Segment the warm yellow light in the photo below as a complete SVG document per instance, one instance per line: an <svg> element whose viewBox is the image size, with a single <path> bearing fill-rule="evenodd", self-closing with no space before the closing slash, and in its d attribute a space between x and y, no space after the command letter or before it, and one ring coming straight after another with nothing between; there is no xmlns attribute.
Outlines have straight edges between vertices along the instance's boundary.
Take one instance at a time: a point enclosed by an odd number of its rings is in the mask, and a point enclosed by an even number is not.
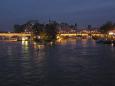
<svg viewBox="0 0 115 86"><path fill-rule="evenodd" d="M28 46L28 41L25 41L25 45Z"/></svg>
<svg viewBox="0 0 115 86"><path fill-rule="evenodd" d="M25 41L29 38L26 37L22 37L22 41Z"/></svg>
<svg viewBox="0 0 115 86"><path fill-rule="evenodd" d="M28 41L22 41L22 45L27 46L29 45Z"/></svg>
<svg viewBox="0 0 115 86"><path fill-rule="evenodd" d="M109 32L109 35L113 35L114 33L113 32Z"/></svg>

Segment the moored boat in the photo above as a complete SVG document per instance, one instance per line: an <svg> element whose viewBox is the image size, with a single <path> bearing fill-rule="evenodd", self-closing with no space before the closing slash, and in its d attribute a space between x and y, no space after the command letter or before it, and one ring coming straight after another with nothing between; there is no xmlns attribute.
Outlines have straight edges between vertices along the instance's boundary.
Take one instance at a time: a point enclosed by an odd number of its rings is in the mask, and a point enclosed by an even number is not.
<svg viewBox="0 0 115 86"><path fill-rule="evenodd" d="M112 41L113 45L115 45L115 40Z"/></svg>
<svg viewBox="0 0 115 86"><path fill-rule="evenodd" d="M112 40L106 39L100 39L95 42L97 43L108 44L112 44L114 42Z"/></svg>

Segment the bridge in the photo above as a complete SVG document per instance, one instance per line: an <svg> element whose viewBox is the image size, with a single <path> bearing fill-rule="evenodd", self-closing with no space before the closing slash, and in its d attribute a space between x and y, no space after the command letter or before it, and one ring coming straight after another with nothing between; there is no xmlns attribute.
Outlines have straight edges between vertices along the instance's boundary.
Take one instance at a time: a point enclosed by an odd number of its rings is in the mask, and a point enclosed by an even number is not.
<svg viewBox="0 0 115 86"><path fill-rule="evenodd" d="M32 34L22 33L0 33L0 36L9 37L17 36L20 37L28 37L26 36L30 37L31 35Z"/></svg>
<svg viewBox="0 0 115 86"><path fill-rule="evenodd" d="M31 34L25 33L0 33L0 40L16 40L14 41L19 40L29 40L29 39L31 36Z"/></svg>
<svg viewBox="0 0 115 86"><path fill-rule="evenodd" d="M68 39L68 37L72 38L81 37L86 37L90 36L97 37L104 37L104 34L98 33L91 33L91 35L90 35L87 33L59 33L57 36L57 38L62 38L67 37Z"/></svg>
<svg viewBox="0 0 115 86"><path fill-rule="evenodd" d="M32 34L28 33L0 33L0 40L17 40L15 41L20 40L32 40ZM81 37L87 37L90 35L86 33L58 33L57 36L57 38L63 38L65 37L70 38L68 37L72 38L75 38L80 36ZM105 37L104 36L103 34L91 34L91 36Z"/></svg>

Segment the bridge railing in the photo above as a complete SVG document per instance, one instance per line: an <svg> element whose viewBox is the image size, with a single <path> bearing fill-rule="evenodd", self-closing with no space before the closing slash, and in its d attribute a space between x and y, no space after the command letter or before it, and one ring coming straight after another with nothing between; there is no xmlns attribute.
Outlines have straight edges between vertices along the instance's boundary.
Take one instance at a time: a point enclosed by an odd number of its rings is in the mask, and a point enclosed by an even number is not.
<svg viewBox="0 0 115 86"><path fill-rule="evenodd" d="M25 33L0 33L0 36L4 36L8 37L17 36L22 37L27 36L31 36L31 34Z"/></svg>

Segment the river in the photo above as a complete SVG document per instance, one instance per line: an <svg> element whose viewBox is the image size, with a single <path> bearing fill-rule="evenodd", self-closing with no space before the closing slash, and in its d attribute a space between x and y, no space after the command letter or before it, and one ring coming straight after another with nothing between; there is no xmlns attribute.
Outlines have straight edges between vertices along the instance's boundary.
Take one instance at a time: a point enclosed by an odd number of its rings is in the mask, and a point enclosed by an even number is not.
<svg viewBox="0 0 115 86"><path fill-rule="evenodd" d="M115 46L98 44L93 40L87 40L85 39L81 40L67 39L69 40L64 40L59 42L58 44L50 46L39 46L34 43L35 44L29 44L26 42L0 42L0 86L115 86ZM35 47L39 47L39 51L37 48Z"/></svg>

